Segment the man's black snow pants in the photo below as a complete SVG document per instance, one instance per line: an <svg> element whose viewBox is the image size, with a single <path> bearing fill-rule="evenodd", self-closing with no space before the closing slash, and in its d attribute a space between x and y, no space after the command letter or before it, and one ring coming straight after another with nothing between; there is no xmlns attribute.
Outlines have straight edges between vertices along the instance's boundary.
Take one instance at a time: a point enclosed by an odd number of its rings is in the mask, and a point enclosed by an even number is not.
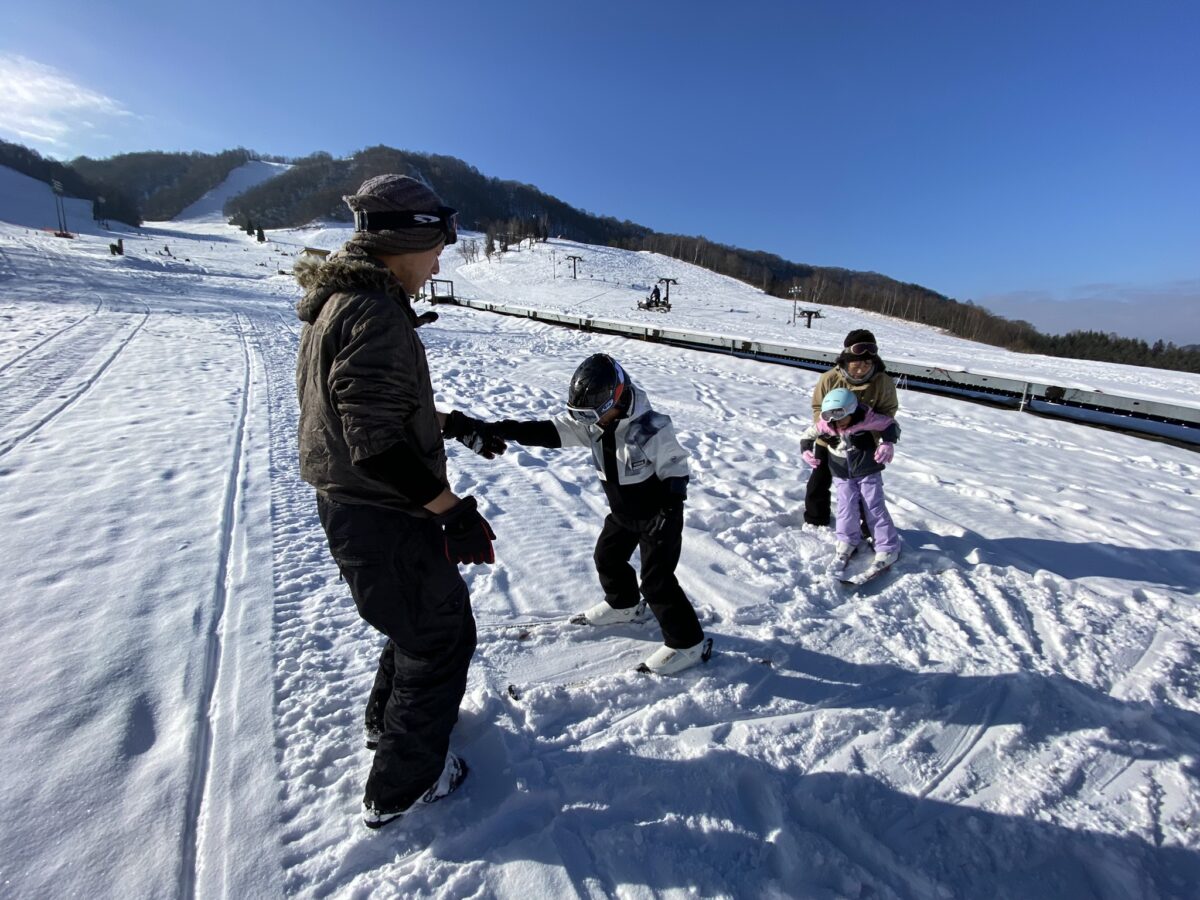
<svg viewBox="0 0 1200 900"><path fill-rule="evenodd" d="M334 558L349 587L361 617L387 637L366 713L368 727L379 727L382 732L365 790L364 801L384 813L408 808L436 781L442 770L465 688L469 663L476 645L476 630L467 587L456 566L446 558L442 531L433 521L378 507L341 504L318 493L318 511Z"/></svg>
<svg viewBox="0 0 1200 900"><path fill-rule="evenodd" d="M641 593L660 624L665 644L675 649L691 647L703 640L703 632L693 607L677 581L675 571L680 557L682 537L682 515L669 522L656 539L646 534L653 519L634 519L611 512L606 518L594 552L594 559L606 600L612 608L623 609L635 606L639 600L638 579L629 561L636 547L641 549Z"/></svg>

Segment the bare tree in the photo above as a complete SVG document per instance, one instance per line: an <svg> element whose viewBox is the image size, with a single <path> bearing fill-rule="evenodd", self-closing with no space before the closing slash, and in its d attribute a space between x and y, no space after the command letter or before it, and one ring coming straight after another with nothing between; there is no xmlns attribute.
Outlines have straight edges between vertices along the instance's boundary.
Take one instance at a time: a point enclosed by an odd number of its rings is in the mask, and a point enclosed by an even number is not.
<svg viewBox="0 0 1200 900"><path fill-rule="evenodd" d="M479 245L477 239L468 239L458 242L458 249L465 263L473 263L478 260L479 252Z"/></svg>

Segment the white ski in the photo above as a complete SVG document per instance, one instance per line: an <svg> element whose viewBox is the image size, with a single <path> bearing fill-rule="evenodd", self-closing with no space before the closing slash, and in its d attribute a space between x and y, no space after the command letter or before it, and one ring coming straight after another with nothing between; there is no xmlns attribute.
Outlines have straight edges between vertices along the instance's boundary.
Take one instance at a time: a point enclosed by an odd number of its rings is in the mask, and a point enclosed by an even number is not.
<svg viewBox="0 0 1200 900"><path fill-rule="evenodd" d="M555 682L544 682L534 681L521 683L509 682L506 686L505 692L510 699L520 703L526 690L532 687L541 686L570 689L582 687L596 682L600 679L620 674L634 674L641 676L654 673L642 663L632 668L623 667L609 672L602 672L567 681ZM712 638L706 639L701 661L707 664L712 656ZM687 676L695 667L690 667L679 672L672 673L668 681ZM767 663L767 660L756 660L761 663Z"/></svg>
<svg viewBox="0 0 1200 900"><path fill-rule="evenodd" d="M858 574L850 576L843 574L839 576L839 581L845 586L853 588L860 587L874 580L889 571L895 562L880 565L873 562L867 569Z"/></svg>

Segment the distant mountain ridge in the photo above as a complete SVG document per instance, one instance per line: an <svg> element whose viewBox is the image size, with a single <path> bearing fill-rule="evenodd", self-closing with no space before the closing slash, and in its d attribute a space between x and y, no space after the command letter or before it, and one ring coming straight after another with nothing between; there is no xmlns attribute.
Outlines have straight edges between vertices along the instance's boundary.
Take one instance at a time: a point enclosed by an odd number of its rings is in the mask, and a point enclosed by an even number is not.
<svg viewBox="0 0 1200 900"><path fill-rule="evenodd" d="M466 227L514 238L555 234L580 242L659 252L742 280L782 298L798 289L801 301L863 308L944 328L957 334L998 344L1014 344L1035 331L1025 323L1011 323L980 308L958 302L918 285L902 283L879 274L795 263L771 254L711 242L703 237L663 234L637 223L597 215L573 207L531 185L488 177L458 158L374 146L341 160L322 152L293 162L293 169L234 198L225 206L232 223L242 226L297 227L322 218L348 222L352 219L342 197L355 191L366 178L389 172L411 175L434 188L447 204L458 209Z"/></svg>
<svg viewBox="0 0 1200 900"><path fill-rule="evenodd" d="M460 159L375 146L342 160L323 153L294 161L289 172L238 195L225 206L233 224L293 228L321 218L350 222L350 214L342 199L368 177L389 172L408 174L432 186L447 204L460 210L465 226L494 235L505 234L516 237L559 235L581 242L657 252L742 280L780 298L797 291L801 302L859 308L936 327L965 338L1015 350L1200 372L1200 355L1161 341L1154 344L1097 332L1075 332L1061 336L1045 336L1028 322L1003 318L973 304L960 302L919 285L900 282L881 274L796 263L773 254L714 243L700 237L658 233L645 226L576 209L530 185L488 177Z"/></svg>
<svg viewBox="0 0 1200 900"><path fill-rule="evenodd" d="M131 224L173 218L223 182L233 170L251 160L290 163L290 169L229 199L223 211L233 225L267 228L296 227L321 219L350 222L350 214L342 199L368 177L389 172L408 174L432 186L447 204L458 209L465 227L510 240L558 235L581 242L657 252L742 280L778 297L798 296L800 302L858 308L935 327L968 339L1019 351L1200 372L1200 352L1160 341L1154 344L1093 331L1056 336L1043 335L1028 322L1003 318L973 304L960 302L919 285L900 282L881 274L796 263L773 254L710 242L705 237L657 233L646 226L577 209L531 185L486 176L459 158L374 146L339 160L322 151L300 159L265 156L240 148L216 154L147 152L124 154L100 161L81 156L68 166L44 159L27 148L0 142L0 162L43 180L65 172L79 196L106 198L96 211Z"/></svg>

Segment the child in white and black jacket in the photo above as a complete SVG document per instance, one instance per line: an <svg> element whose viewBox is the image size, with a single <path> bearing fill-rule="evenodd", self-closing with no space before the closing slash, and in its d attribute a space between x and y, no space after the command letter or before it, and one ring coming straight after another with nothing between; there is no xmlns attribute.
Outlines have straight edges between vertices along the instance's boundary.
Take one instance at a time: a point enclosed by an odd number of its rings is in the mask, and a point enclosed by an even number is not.
<svg viewBox="0 0 1200 900"><path fill-rule="evenodd" d="M606 598L583 612L582 619L593 626L637 621L643 614L638 578L629 561L635 549L641 549L641 593L661 626L664 644L643 663L647 670L668 675L707 659L711 648L692 606L674 575L680 556L689 471L686 450L678 443L670 417L652 409L645 393L633 383L620 364L606 354L596 354L584 361L572 376L567 411L548 420L483 423L463 418L465 428L471 428L482 439L512 441L532 447L587 447L611 508L594 550L594 561ZM447 421L449 436L456 426Z"/></svg>

